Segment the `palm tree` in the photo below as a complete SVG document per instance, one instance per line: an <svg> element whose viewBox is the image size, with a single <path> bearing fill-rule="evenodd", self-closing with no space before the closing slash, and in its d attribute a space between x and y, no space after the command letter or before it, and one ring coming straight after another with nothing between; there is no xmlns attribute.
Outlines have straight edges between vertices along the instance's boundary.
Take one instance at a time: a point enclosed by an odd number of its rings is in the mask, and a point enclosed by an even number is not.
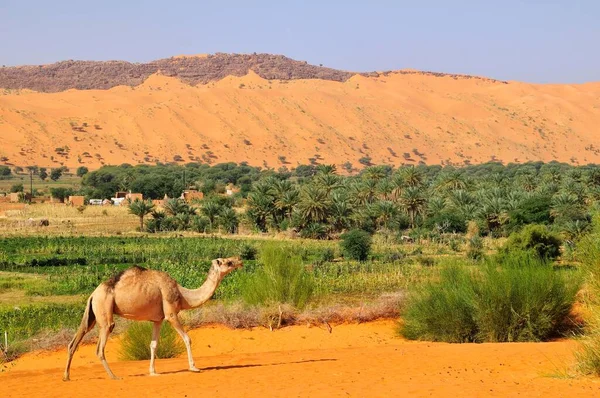
<svg viewBox="0 0 600 398"><path fill-rule="evenodd" d="M190 214L191 210L187 203L183 200L178 198L168 199L164 206L164 209L167 214L174 216L178 214Z"/></svg>
<svg viewBox="0 0 600 398"><path fill-rule="evenodd" d="M368 179L360 181L359 180L350 186L350 193L353 200L355 204L362 206L372 203L375 199L377 188L377 181L373 179Z"/></svg>
<svg viewBox="0 0 600 398"><path fill-rule="evenodd" d="M576 195L563 191L553 196L552 201L550 213L552 217L556 219L565 218L570 214L577 213L580 208L580 203Z"/></svg>
<svg viewBox="0 0 600 398"><path fill-rule="evenodd" d="M339 191L339 190L332 193L331 198L330 214L329 215L328 221L333 227L334 231L341 231L347 228L349 224L350 218L352 215L352 208L348 196L345 191Z"/></svg>
<svg viewBox="0 0 600 398"><path fill-rule="evenodd" d="M222 210L222 206L214 200L205 200L202 204L201 211L209 220L210 226L212 230L212 226L213 227L217 217Z"/></svg>
<svg viewBox="0 0 600 398"><path fill-rule="evenodd" d="M298 204L298 209L301 215L304 219L305 224L312 222L322 223L326 220L329 210L330 200L325 190L319 187L312 185L306 185L302 191L300 197L300 201Z"/></svg>
<svg viewBox="0 0 600 398"><path fill-rule="evenodd" d="M443 198L439 196L435 196L431 198L430 198L427 205L427 214L432 216L437 215L438 215L444 212L446 208L446 200Z"/></svg>
<svg viewBox="0 0 600 398"><path fill-rule="evenodd" d="M508 220L506 209L506 200L500 196L491 194L493 195L480 195L482 201L482 205L479 211L480 216L485 220L489 231L492 232L503 224Z"/></svg>
<svg viewBox="0 0 600 398"><path fill-rule="evenodd" d="M398 206L394 202L387 200L375 202L373 210L376 217L377 222L381 227L388 228L393 220L398 216L399 212Z"/></svg>
<svg viewBox="0 0 600 398"><path fill-rule="evenodd" d="M267 219L272 216L275 209L272 196L259 192L252 191L254 192L249 193L247 199L247 210L246 215L261 232L267 232Z"/></svg>
<svg viewBox="0 0 600 398"><path fill-rule="evenodd" d="M387 176L388 172L390 169L388 166L387 170L385 166L371 166L366 168L365 168L361 174L365 179L376 180L374 181L379 181Z"/></svg>
<svg viewBox="0 0 600 398"><path fill-rule="evenodd" d="M337 168L335 164L321 164L323 165L318 165L316 168L316 172L320 174L330 174L328 175L336 174L337 170Z"/></svg>
<svg viewBox="0 0 600 398"><path fill-rule="evenodd" d="M425 197L424 193L422 189L416 186L409 186L405 189L404 189L400 198L400 203L410 218L410 222L411 228L415 228L415 218L418 214L422 214L425 208L427 201Z"/></svg>
<svg viewBox="0 0 600 398"><path fill-rule="evenodd" d="M236 213L232 208L225 207L220 210L219 216L219 221L220 225L224 228L227 233L236 233L238 229L239 224L239 220Z"/></svg>
<svg viewBox="0 0 600 398"><path fill-rule="evenodd" d="M322 174L317 174L317 175L314 179L315 184L325 190L326 194L329 195L332 191L340 186L340 177L334 174Z"/></svg>
<svg viewBox="0 0 600 398"><path fill-rule="evenodd" d="M410 187L418 187L422 185L424 177L420 170L413 166L408 166L406 167L402 167L399 171L403 178L404 185Z"/></svg>
<svg viewBox="0 0 600 398"><path fill-rule="evenodd" d="M465 190L468 184L466 178L457 170L451 170L446 172L441 176L436 188L442 191L446 191Z"/></svg>
<svg viewBox="0 0 600 398"><path fill-rule="evenodd" d="M137 199L129 204L129 213L136 215L140 218L140 231L143 231L144 221L144 217L152 212L154 208L154 205L151 200L144 201Z"/></svg>
<svg viewBox="0 0 600 398"><path fill-rule="evenodd" d="M390 178L383 178L379 183L377 187L377 189L378 193L382 196L384 200L391 200L391 197L395 187Z"/></svg>
<svg viewBox="0 0 600 398"><path fill-rule="evenodd" d="M527 174L525 174L520 177L520 184L526 192L531 192L535 190L538 184L538 177L535 175L531 173Z"/></svg>
<svg viewBox="0 0 600 398"><path fill-rule="evenodd" d="M290 189L284 192L281 196L276 198L274 203L275 207L281 214L283 218L291 219L292 212L299 201L300 193L296 186L292 185Z"/></svg>

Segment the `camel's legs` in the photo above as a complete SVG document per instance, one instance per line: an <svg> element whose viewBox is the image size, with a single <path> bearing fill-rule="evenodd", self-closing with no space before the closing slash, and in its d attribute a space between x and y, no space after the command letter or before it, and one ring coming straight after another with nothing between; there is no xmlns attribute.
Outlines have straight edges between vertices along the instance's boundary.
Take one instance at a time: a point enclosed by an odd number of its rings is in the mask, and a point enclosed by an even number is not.
<svg viewBox="0 0 600 398"><path fill-rule="evenodd" d="M70 367L74 354L77 350L78 346L87 332L93 329L95 322L93 322L90 327L86 328L80 328L69 344L68 347L68 358L65 370L63 377L63 380L66 381L70 380Z"/></svg>
<svg viewBox="0 0 600 398"><path fill-rule="evenodd" d="M160 336L160 332L162 321L153 322L152 340L150 344L151 357L150 360L150 375L153 376L157 375L155 368L155 358L157 347L158 341Z"/></svg>
<svg viewBox="0 0 600 398"><path fill-rule="evenodd" d="M110 378L117 380L118 379L111 370L106 360L104 351L108 337L110 333L114 327L114 323L112 323L108 326L103 326L105 325L99 327L99 339L97 349L97 355L105 369Z"/></svg>
<svg viewBox="0 0 600 398"><path fill-rule="evenodd" d="M177 314L174 313L167 317L167 319L169 322L182 338L186 347L187 352L188 356L189 368L190 371L199 372L200 370L195 366L194 361L192 356L191 345L191 341L189 337L183 328L178 318Z"/></svg>

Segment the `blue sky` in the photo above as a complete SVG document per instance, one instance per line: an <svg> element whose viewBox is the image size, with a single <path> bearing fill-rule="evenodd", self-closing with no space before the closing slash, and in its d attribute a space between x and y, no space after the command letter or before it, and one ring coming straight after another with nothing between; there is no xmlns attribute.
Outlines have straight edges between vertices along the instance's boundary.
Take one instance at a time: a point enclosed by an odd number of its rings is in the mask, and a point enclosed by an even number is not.
<svg viewBox="0 0 600 398"><path fill-rule="evenodd" d="M223 0L219 1L59 0L0 0L0 65L42 64L68 59L103 60L115 59L141 62L182 54L226 52L261 52L283 54L293 58L344 70L365 71L410 68L443 72L481 75L501 79L545 83L577 83L600 80L600 0L451 1L434 0L426 1L325 1L245 1Z"/></svg>

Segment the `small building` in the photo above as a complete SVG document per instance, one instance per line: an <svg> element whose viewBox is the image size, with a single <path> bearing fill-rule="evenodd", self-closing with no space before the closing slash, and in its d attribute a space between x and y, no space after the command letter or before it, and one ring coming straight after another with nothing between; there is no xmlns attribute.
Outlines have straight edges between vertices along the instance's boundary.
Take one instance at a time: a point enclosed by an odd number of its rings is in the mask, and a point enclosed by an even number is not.
<svg viewBox="0 0 600 398"><path fill-rule="evenodd" d="M101 205L103 204L103 200L101 199L91 199L88 201L89 205Z"/></svg>
<svg viewBox="0 0 600 398"><path fill-rule="evenodd" d="M203 192L195 190L187 190L182 193L182 194L180 198L184 200L185 202L189 203L193 201L194 200L202 200L204 196Z"/></svg>
<svg viewBox="0 0 600 398"><path fill-rule="evenodd" d="M11 203L17 203L21 201L23 201L27 202L31 201L31 195L30 193L20 192L14 192L9 194L10 202Z"/></svg>
<svg viewBox="0 0 600 398"><path fill-rule="evenodd" d="M115 193L115 198L126 198L126 197L128 193L129 192L120 191Z"/></svg>
<svg viewBox="0 0 600 398"><path fill-rule="evenodd" d="M15 203L19 202L19 192L13 192L8 195L11 203Z"/></svg>
<svg viewBox="0 0 600 398"><path fill-rule="evenodd" d="M76 195L72 196L69 196L67 202L69 205L77 207L86 205L85 204L85 197L80 195Z"/></svg>
<svg viewBox="0 0 600 398"><path fill-rule="evenodd" d="M144 201L143 200L143 194L141 193L133 193L129 192L125 197L125 199L132 202L136 200Z"/></svg>
<svg viewBox="0 0 600 398"><path fill-rule="evenodd" d="M240 192L240 189L232 184L228 184L226 188L226 194L227 196L231 196L235 194L236 193Z"/></svg>

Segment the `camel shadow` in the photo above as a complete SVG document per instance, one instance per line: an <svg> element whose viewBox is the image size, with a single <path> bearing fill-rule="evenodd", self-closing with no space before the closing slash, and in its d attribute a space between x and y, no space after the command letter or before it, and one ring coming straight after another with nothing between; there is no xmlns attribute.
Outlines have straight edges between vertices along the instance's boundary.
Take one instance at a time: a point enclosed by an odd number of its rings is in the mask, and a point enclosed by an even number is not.
<svg viewBox="0 0 600 398"><path fill-rule="evenodd" d="M200 368L201 372L199 372L200 374L205 371L218 370L240 369L245 368L262 367L275 366L307 363L322 362L337 361L337 359L327 358L323 359L305 360L298 361L257 364L231 365L216 366ZM186 369L181 370L160 372L161 375L175 374L182 373L193 373ZM136 377L147 376L147 374L136 374L130 376Z"/></svg>

